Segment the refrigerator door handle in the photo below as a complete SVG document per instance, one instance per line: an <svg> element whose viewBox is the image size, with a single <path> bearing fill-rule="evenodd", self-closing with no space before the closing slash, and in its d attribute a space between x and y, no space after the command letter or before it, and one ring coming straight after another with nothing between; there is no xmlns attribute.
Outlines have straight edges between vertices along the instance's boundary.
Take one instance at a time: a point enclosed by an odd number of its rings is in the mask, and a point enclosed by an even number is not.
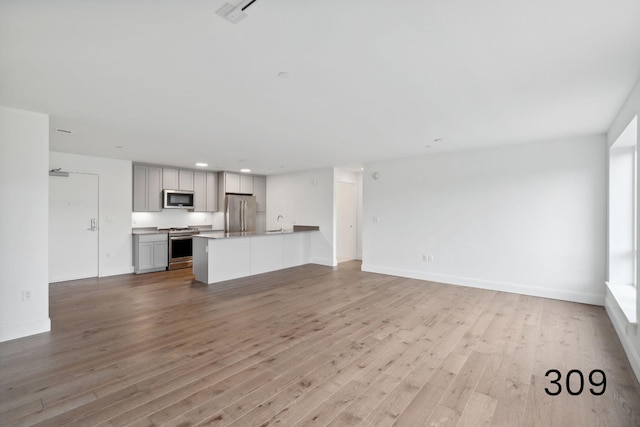
<svg viewBox="0 0 640 427"><path fill-rule="evenodd" d="M243 203L241 199L239 202L239 207L240 221L239 228L241 232L243 231L244 227L243 207Z"/></svg>
<svg viewBox="0 0 640 427"><path fill-rule="evenodd" d="M247 232L247 224L246 226L247 218L247 204L246 200L243 200L243 231Z"/></svg>

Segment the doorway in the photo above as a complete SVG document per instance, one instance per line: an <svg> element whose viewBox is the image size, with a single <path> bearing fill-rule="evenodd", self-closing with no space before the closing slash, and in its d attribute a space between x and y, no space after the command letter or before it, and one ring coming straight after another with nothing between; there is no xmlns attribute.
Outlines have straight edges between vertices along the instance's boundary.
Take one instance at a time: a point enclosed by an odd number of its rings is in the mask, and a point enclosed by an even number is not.
<svg viewBox="0 0 640 427"><path fill-rule="evenodd" d="M337 181L337 188L337 259L338 263L356 259L356 189L354 183L344 182Z"/></svg>
<svg viewBox="0 0 640 427"><path fill-rule="evenodd" d="M49 283L93 277L98 277L98 247L99 239L98 224L99 202L99 178L97 174L77 173L70 172L67 176L49 176Z"/></svg>

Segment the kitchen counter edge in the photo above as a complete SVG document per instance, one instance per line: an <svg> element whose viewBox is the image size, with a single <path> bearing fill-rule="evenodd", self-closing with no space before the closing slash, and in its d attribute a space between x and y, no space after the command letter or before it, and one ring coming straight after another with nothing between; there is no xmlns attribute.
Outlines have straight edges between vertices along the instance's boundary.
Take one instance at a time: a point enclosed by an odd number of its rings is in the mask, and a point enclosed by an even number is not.
<svg viewBox="0 0 640 427"><path fill-rule="evenodd" d="M289 230L282 231L262 232L236 232L232 233L220 232L202 232L199 234L192 236L195 238L218 239L232 239L236 238L259 237L264 236L285 235L309 232L319 231L319 227L315 229Z"/></svg>

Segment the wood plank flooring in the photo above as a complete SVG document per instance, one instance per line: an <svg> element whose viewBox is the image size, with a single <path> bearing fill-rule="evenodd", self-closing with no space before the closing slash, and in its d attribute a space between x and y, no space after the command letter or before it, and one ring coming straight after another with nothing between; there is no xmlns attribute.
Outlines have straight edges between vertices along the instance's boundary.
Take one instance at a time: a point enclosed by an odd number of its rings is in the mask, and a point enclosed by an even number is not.
<svg viewBox="0 0 640 427"><path fill-rule="evenodd" d="M189 270L76 281L51 285L52 332L0 344L0 426L174 426L217 425L248 426L559 426L640 426L640 389L604 309L599 307L361 272L359 262L347 262L336 268L310 265L209 286L194 282ZM602 396L592 395L589 374L598 368L606 374L606 390ZM547 395L545 388L555 391L554 376L544 376L551 368L560 371L562 392L557 396ZM583 392L574 396L567 391L566 377L570 376L569 391L580 391L580 375L574 369L583 374ZM597 384L601 378L597 373L590 379Z"/></svg>

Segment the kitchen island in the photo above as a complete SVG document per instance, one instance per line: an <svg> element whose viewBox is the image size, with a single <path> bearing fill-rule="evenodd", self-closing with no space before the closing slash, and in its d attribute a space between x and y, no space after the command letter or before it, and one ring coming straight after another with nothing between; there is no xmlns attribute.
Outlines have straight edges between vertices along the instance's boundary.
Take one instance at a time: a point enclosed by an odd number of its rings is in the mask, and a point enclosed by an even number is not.
<svg viewBox="0 0 640 427"><path fill-rule="evenodd" d="M306 264L310 262L310 236L318 231L318 227L310 226L301 226L291 231L251 232L238 232L234 233L216 232L203 233L193 236L193 272L197 281L208 284L244 277Z"/></svg>

